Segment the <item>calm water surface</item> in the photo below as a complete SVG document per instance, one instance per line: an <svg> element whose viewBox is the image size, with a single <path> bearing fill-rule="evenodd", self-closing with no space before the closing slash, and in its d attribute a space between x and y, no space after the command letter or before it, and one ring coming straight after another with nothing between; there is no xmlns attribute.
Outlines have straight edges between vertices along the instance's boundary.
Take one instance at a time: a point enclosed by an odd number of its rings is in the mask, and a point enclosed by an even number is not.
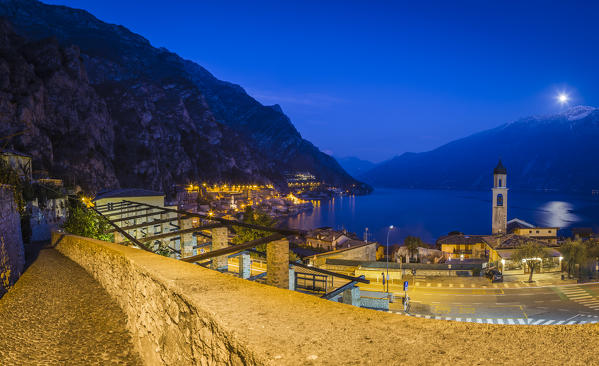
<svg viewBox="0 0 599 366"><path fill-rule="evenodd" d="M362 238L366 227L370 231L369 239L385 243L387 234L386 226L393 225L398 228L390 233L390 244L399 242L409 235L420 236L425 242L432 243L440 236L454 230L458 230L468 234L489 234L491 230L491 191L414 190L410 189L376 189L370 196L359 196L338 197L329 201L323 201L311 211L288 219L287 224L294 228L308 229L325 226L357 232ZM508 219L519 218L539 226L562 227L561 235L569 235L569 227L592 227L599 230L599 197L553 193L520 192L510 190L508 198Z"/></svg>

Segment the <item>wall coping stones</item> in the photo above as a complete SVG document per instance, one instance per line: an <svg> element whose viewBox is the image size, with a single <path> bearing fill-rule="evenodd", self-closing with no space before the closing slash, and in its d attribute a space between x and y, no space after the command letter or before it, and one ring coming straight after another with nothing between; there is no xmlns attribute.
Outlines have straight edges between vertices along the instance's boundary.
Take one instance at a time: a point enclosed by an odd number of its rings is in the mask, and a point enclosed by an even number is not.
<svg viewBox="0 0 599 366"><path fill-rule="evenodd" d="M245 365L265 364L288 365L319 364L462 364L466 365L494 363L507 364L521 364L528 360L537 363L560 364L591 364L596 361L596 351L599 347L599 325L593 324L566 326L524 326L449 322L402 316L386 312L369 310L324 300L317 297L259 284L179 261L121 245L70 235L53 233L53 242L58 250L85 268L117 301L128 317L128 326L139 353L148 365L214 364Z"/></svg>

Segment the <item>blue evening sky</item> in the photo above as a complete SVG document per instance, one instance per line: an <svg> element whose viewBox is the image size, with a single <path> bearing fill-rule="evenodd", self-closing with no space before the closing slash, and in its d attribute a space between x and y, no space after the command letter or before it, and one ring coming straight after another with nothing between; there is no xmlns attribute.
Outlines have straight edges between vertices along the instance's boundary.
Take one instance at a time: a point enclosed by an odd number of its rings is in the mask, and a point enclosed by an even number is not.
<svg viewBox="0 0 599 366"><path fill-rule="evenodd" d="M218 78L239 84L251 95L264 104L280 104L302 135L323 150L336 156L354 156L378 162L407 151L426 151L457 138L532 114L544 114L560 111L554 97L560 90L571 94L571 104L599 105L599 39L598 2L550 1L321 1L207 1L47 0L46 2L85 9L106 22L121 24L147 38L155 46L162 46L202 65Z"/></svg>

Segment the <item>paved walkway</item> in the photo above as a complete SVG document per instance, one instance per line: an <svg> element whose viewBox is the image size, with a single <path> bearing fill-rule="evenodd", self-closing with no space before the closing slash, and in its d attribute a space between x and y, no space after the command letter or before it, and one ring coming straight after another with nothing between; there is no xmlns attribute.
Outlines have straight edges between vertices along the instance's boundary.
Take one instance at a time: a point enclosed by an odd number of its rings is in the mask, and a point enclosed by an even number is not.
<svg viewBox="0 0 599 366"><path fill-rule="evenodd" d="M126 317L116 303L108 294L85 270L53 249L43 249L14 287L0 301L0 365L137 365L142 363L133 348L129 333L126 329Z"/></svg>

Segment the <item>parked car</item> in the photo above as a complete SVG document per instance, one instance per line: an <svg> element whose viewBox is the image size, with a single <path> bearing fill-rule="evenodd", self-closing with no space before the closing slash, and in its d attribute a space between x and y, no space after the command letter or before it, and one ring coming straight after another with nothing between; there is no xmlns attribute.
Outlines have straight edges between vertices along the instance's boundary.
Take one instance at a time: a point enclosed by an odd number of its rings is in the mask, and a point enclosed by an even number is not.
<svg viewBox="0 0 599 366"><path fill-rule="evenodd" d="M501 272L494 268L490 268L485 271L485 277L486 277L490 279L492 283L499 282L503 282L503 276Z"/></svg>

